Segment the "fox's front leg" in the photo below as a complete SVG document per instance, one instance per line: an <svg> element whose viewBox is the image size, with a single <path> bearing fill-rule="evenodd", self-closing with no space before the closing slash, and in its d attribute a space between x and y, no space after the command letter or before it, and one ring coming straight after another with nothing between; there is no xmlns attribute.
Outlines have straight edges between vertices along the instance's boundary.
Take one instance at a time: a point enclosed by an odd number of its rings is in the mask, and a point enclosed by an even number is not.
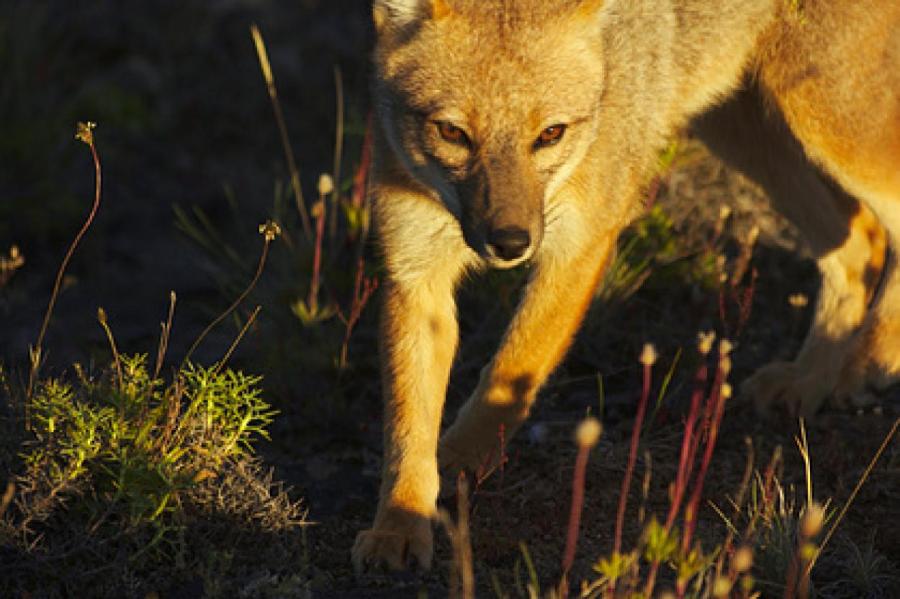
<svg viewBox="0 0 900 599"><path fill-rule="evenodd" d="M383 231L389 275L384 287L380 342L384 401L384 459L379 503L372 528L358 534L352 553L354 565L358 571L370 565L385 565L393 570L403 569L415 560L423 569L429 569L432 557L432 524L439 488L439 479L436 455L445 393L458 338L454 296L456 280L462 267L458 257L466 251L448 251L436 226L441 215L422 214L419 221L413 211L406 211L403 220L417 225L406 240L401 238L402 231ZM414 249L419 253L415 256L403 252Z"/></svg>
<svg viewBox="0 0 900 599"><path fill-rule="evenodd" d="M489 467L499 456L499 432L502 424L506 436L513 434L526 418L538 390L565 353L589 306L596 286L603 272L619 231L617 227L590 232L586 221L561 228L558 234L548 231L521 304L493 361L483 370L478 387L441 440L439 453L442 469Z"/></svg>

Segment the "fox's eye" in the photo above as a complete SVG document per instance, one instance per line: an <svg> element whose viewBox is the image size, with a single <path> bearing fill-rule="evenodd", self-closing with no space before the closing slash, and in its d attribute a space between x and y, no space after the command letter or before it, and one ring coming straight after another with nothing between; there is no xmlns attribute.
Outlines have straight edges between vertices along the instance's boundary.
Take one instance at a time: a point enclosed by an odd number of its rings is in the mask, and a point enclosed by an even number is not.
<svg viewBox="0 0 900 599"><path fill-rule="evenodd" d="M566 125L558 124L545 128L540 134L534 145L536 149L551 146L560 141L566 130Z"/></svg>
<svg viewBox="0 0 900 599"><path fill-rule="evenodd" d="M462 129L451 123L446 121L439 121L437 124L438 130L442 138L447 142L462 145L468 145L469 141L468 137Z"/></svg>

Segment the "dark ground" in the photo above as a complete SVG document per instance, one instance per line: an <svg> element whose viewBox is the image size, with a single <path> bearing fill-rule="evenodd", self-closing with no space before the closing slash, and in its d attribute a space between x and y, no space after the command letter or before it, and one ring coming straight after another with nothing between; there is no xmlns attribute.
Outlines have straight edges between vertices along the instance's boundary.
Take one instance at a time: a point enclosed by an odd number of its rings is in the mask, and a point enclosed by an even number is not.
<svg viewBox="0 0 900 599"><path fill-rule="evenodd" d="M74 260L48 336L49 372L61 373L71 362L101 362L109 357L102 331L93 319L98 305L107 309L120 346L131 352L153 352L170 289L180 297L171 354L176 361L203 327L228 304L252 272L260 246L255 227L273 214L287 177L276 127L247 29L257 22L265 36L307 198L314 198L317 173L331 171L335 121L334 67L340 67L347 97L344 173L355 169L365 121L367 52L371 42L367 3L353 0L147 2L124 7L111 3L12 1L0 6L0 108L5 126L0 141L0 252L17 243L27 263L0 292L0 360L20 373L40 323L58 261L88 207L92 189L89 154L71 138L76 120L93 119L105 174L101 213ZM691 278L655 276L625 303L596 307L567 360L544 391L537 412L510 446L508 467L476 492L472 529L479 596L489 596L492 571L510 593L520 542L526 542L543 580L551 585L558 572L568 514L574 448L570 432L587 410L598 410L597 375L602 374L606 396L605 433L589 464L582 540L572 580L591 578L590 565L608 551L639 379L637 357L644 342L654 341L661 356L657 385L679 347L685 350L665 405L675 414L647 432L654 474L649 503L662 512L679 441L678 413L695 366L694 339L698 330L718 326L717 294ZM309 585L315 597L407 597L426 589L432 597L445 596L449 548L439 533L436 567L430 575L354 577L348 560L355 533L371 523L380 466L380 412L373 308L367 309L350 346L350 367L341 371L333 365L341 327L327 324L305 329L290 312L289 303L306 292L307 255L276 247L254 301L263 304L263 317L235 357L237 365L266 373L270 401L283 412L261 453L309 506ZM660 202L673 217L682 255L715 243L731 264L752 223L761 223L762 235L753 263L759 274L752 316L735 352L735 382L768 360L788 358L799 348L810 308L792 308L786 299L797 292L815 298L815 264L797 255L797 242L754 187L701 152L676 166L661 191ZM880 415L823 414L808 425L816 496L842 505L898 412L896 391ZM778 443L785 447L784 483L803 495L802 471L793 440L796 422L762 422L744 406L736 405L727 413L706 496L719 503L736 489L745 461L744 437L753 438L760 464ZM463 345L448 395L449 414L461 404L493 348L516 298L516 277L490 277L490 297L471 284L461 300ZM900 454L895 441L850 511L841 530L862 545L873 531L875 548L900 563ZM176 226L175 206L202 209L221 236L207 252ZM201 349L198 360L217 360L236 331L233 324ZM717 517L707 509L700 525L712 544L723 532ZM724 203L734 208L723 236L713 242L713 226ZM347 279L348 261L336 257L325 265L333 280ZM333 255L352 253L338 243ZM326 293L345 293L336 282Z"/></svg>

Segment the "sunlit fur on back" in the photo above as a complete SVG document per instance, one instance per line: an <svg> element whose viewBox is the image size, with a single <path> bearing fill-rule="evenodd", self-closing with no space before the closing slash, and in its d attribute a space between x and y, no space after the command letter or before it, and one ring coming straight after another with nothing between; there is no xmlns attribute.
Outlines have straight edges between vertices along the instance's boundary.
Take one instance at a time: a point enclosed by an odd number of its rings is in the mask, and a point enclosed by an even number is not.
<svg viewBox="0 0 900 599"><path fill-rule="evenodd" d="M360 534L353 552L357 568L378 561L399 569L409 559L427 567L432 555L431 523L439 485L438 462L449 472L481 465L494 454L499 426L509 435L525 420L539 388L564 354L582 318L622 228L642 209L642 193L661 146L688 124L724 159L760 183L778 208L805 234L824 279L811 331L796 360L766 365L744 385L745 394L763 411L776 404L811 415L827 400L837 405L860 401L868 387L890 384L900 377L900 270L886 247L900 248L900 2L891 0L516 0L374 0L377 37L373 86L378 125L372 189L377 227L386 263L381 345L385 407L385 457L380 500L373 528ZM529 261L532 273L520 306L495 357L483 371L478 387L439 441L443 402L458 335L453 292L464 271L511 267Z"/></svg>

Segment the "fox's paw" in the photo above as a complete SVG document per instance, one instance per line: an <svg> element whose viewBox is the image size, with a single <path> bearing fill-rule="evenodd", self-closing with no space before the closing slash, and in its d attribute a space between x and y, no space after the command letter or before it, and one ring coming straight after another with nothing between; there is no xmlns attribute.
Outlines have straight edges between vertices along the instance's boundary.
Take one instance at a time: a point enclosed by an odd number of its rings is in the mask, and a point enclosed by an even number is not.
<svg viewBox="0 0 900 599"><path fill-rule="evenodd" d="M505 444L528 414L502 406L488 406L470 401L460 413L456 420L440 439L438 450L438 462L440 471L444 477L451 477L455 479L462 470L481 477L498 468L506 459Z"/></svg>
<svg viewBox="0 0 900 599"><path fill-rule="evenodd" d="M879 402L877 394L900 382L900 347L896 346L900 341L890 340L895 346L884 348L884 344L861 343L856 347L865 349L856 351L844 366L835 391L835 404L846 409L859 409L868 407Z"/></svg>
<svg viewBox="0 0 900 599"><path fill-rule="evenodd" d="M804 366L796 362L773 362L763 367L745 381L741 387L741 396L744 400L752 402L758 412L765 414L780 406L789 414L796 415L811 416L817 412L834 391L835 383L834 376Z"/></svg>
<svg viewBox="0 0 900 599"><path fill-rule="evenodd" d="M418 568L422 570L430 570L433 554L433 539L432 524L429 519L421 515L403 511L396 511L384 517L376 519L376 525L371 529L360 532L356 538L352 552L352 560L355 571L360 573L372 568L386 568L395 571Z"/></svg>
<svg viewBox="0 0 900 599"><path fill-rule="evenodd" d="M442 476L442 488L450 478L454 478L458 476L461 471L473 472L479 467L481 459L477 452L468 452L448 443L442 438L438 451L438 458L439 470Z"/></svg>
<svg viewBox="0 0 900 599"><path fill-rule="evenodd" d="M446 488L448 482L452 482L455 490L455 482L462 471L480 478L494 471L505 460L504 449L501 445L500 437L487 435L467 439L468 443L461 443L459 439L448 434L441 440L438 451L438 459L439 467L442 477L442 488Z"/></svg>

